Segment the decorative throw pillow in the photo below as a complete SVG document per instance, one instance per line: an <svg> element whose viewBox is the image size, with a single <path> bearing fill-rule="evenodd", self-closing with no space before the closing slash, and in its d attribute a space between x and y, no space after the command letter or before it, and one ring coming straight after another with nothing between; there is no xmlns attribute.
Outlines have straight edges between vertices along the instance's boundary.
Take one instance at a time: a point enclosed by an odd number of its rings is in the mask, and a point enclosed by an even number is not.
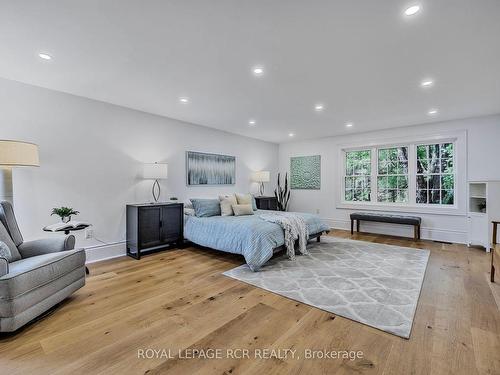
<svg viewBox="0 0 500 375"><path fill-rule="evenodd" d="M0 241L4 243L9 248L10 254L10 258L5 257L9 262L13 262L21 259L21 256L16 246L12 240L7 230L4 226L2 222L0 222Z"/></svg>
<svg viewBox="0 0 500 375"><path fill-rule="evenodd" d="M196 217L200 217L221 216L221 208L220 204L219 199L191 199L195 213Z"/></svg>
<svg viewBox="0 0 500 375"><path fill-rule="evenodd" d="M230 216L235 215L233 211L232 206L238 204L237 200L235 196L236 195L221 195L219 196L221 211L221 215L224 216Z"/></svg>
<svg viewBox="0 0 500 375"><path fill-rule="evenodd" d="M233 205L232 208L235 216L252 215L254 215L254 211L252 205L250 204L236 204L238 205Z"/></svg>
<svg viewBox="0 0 500 375"><path fill-rule="evenodd" d="M9 248L4 242L0 241L0 257L5 258L10 264L11 260L11 252Z"/></svg>
<svg viewBox="0 0 500 375"><path fill-rule="evenodd" d="M184 208L184 214L190 216L195 216L195 212L194 208Z"/></svg>
<svg viewBox="0 0 500 375"><path fill-rule="evenodd" d="M254 196L251 194L239 194L237 193L235 194L238 204L248 204L252 205L252 208L254 211L257 210L256 202Z"/></svg>

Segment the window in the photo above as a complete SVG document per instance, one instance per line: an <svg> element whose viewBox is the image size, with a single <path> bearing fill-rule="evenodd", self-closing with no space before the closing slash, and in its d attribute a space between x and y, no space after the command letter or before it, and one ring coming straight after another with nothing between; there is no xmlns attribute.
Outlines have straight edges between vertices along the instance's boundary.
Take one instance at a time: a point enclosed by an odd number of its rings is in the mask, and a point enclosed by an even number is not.
<svg viewBox="0 0 500 375"><path fill-rule="evenodd" d="M345 193L344 197L345 201L371 201L371 150L360 150L358 151L352 151L346 152L345 175Z"/></svg>
<svg viewBox="0 0 500 375"><path fill-rule="evenodd" d="M342 150L344 176L343 174L342 202L358 205L381 206L391 206L400 210L422 211L429 207L439 206L451 209L463 209L464 202L457 203L457 196L456 185L461 186L455 181L464 181L464 173L457 174L456 165L456 149L464 150L464 136L451 141L449 137L445 141L431 142L421 141L387 145ZM465 163L462 155L460 163Z"/></svg>
<svg viewBox="0 0 500 375"><path fill-rule="evenodd" d="M454 175L453 164L454 148L452 143L441 144L417 145L417 168L416 191L416 204L431 204L454 205Z"/></svg>
<svg viewBox="0 0 500 375"><path fill-rule="evenodd" d="M395 203L408 202L408 147L393 147L395 148L378 149L378 164L377 187L378 188L377 197L377 202L386 202Z"/></svg>

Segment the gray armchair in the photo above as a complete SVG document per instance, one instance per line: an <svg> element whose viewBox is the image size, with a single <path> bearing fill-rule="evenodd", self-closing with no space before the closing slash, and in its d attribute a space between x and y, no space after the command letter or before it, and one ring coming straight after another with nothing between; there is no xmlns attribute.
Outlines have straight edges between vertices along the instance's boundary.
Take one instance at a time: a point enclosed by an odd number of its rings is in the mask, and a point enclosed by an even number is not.
<svg viewBox="0 0 500 375"><path fill-rule="evenodd" d="M0 332L8 332L16 330L63 300L81 287L85 285L85 253L83 249L74 250L75 240L74 236L56 237L25 242L18 227L11 204L4 201L0 203L0 242L4 243L3 247L6 251L0 255Z"/></svg>

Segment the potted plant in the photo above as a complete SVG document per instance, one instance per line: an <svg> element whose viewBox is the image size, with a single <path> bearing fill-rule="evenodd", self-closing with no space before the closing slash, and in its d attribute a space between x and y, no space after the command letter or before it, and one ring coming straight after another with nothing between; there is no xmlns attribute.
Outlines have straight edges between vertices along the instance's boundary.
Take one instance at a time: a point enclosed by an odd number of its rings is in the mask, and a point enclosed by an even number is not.
<svg viewBox="0 0 500 375"><path fill-rule="evenodd" d="M60 217L62 222L66 223L70 221L71 221L71 216L74 215L78 215L79 211L74 210L73 208L67 207L62 207L58 208L53 208L51 215L56 215Z"/></svg>
<svg viewBox="0 0 500 375"><path fill-rule="evenodd" d="M280 173L278 173L277 186L277 187L274 192L277 200L277 210L280 211L287 211L287 209L290 197L290 192L288 184L288 175L286 172L284 180L284 185L282 188L280 180Z"/></svg>

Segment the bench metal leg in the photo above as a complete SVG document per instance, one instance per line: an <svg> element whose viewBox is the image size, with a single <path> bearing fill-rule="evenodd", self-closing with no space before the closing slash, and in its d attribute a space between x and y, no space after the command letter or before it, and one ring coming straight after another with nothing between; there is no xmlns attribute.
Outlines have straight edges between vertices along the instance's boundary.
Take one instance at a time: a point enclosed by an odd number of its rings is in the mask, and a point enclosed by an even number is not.
<svg viewBox="0 0 500 375"><path fill-rule="evenodd" d="M360 220L359 219L357 220L356 221L357 232L361 231L360 230Z"/></svg>
<svg viewBox="0 0 500 375"><path fill-rule="evenodd" d="M414 240L416 241L420 239L420 225L414 225Z"/></svg>
<svg viewBox="0 0 500 375"><path fill-rule="evenodd" d="M351 219L351 235L353 235L354 221L355 220Z"/></svg>

